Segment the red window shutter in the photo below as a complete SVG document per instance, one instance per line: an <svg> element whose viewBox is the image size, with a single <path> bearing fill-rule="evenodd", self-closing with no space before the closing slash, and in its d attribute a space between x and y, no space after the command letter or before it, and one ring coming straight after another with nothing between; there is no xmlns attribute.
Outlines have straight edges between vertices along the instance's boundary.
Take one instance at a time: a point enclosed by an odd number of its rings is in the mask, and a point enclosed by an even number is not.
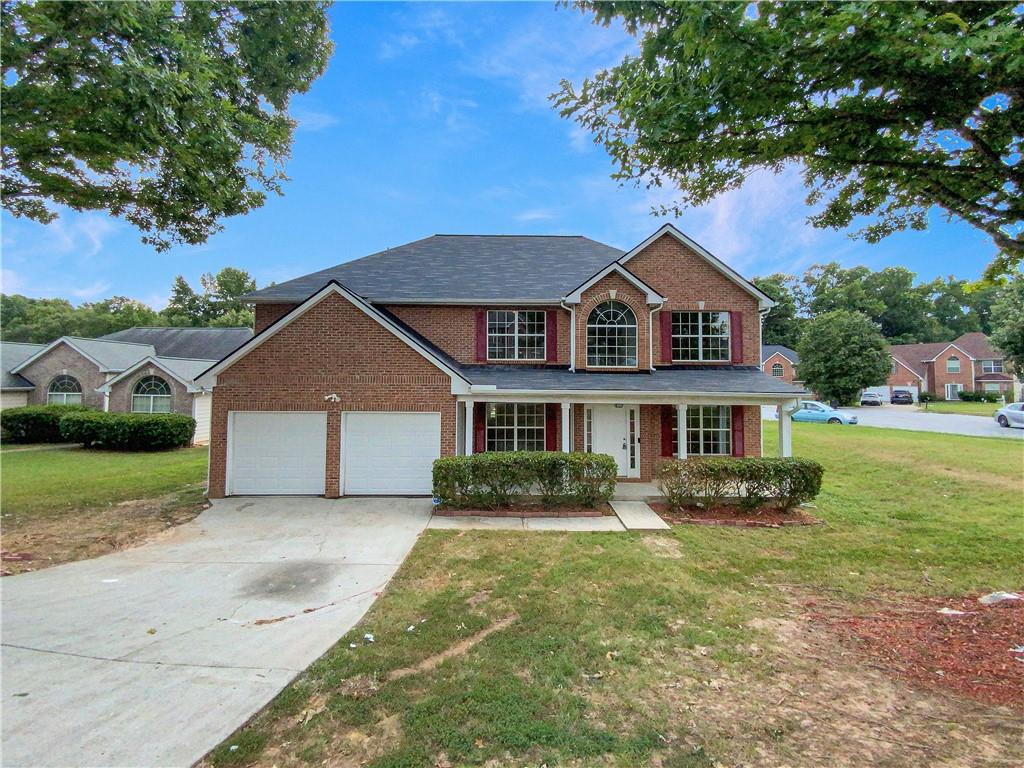
<svg viewBox="0 0 1024 768"><path fill-rule="evenodd" d="M661 352L662 362L668 364L672 363L672 312L667 310L662 309L660 316L661 342Z"/></svg>
<svg viewBox="0 0 1024 768"><path fill-rule="evenodd" d="M473 424L474 429L473 440L473 453L481 453L485 452L486 446L485 438L486 430L486 404L478 402L473 405L474 409Z"/></svg>
<svg viewBox="0 0 1024 768"><path fill-rule="evenodd" d="M560 413L561 405L554 403L548 403L545 409L546 421L545 428L545 449L548 451L557 451L559 448L559 442L558 427L560 419Z"/></svg>
<svg viewBox="0 0 1024 768"><path fill-rule="evenodd" d="M731 352L732 364L743 364L743 341L742 312L734 311L730 313Z"/></svg>
<svg viewBox="0 0 1024 768"><path fill-rule="evenodd" d="M745 455L744 444L744 406L734 404L731 408L732 446L732 455L735 457L741 457Z"/></svg>
<svg viewBox="0 0 1024 768"><path fill-rule="evenodd" d="M546 313L546 326L545 330L546 336L546 360L549 362L557 362L558 354L558 310L548 310Z"/></svg>
<svg viewBox="0 0 1024 768"><path fill-rule="evenodd" d="M477 310L476 315L476 358L477 362L485 362L487 359L487 314L486 310Z"/></svg>
<svg viewBox="0 0 1024 768"><path fill-rule="evenodd" d="M673 433L672 427L677 415L676 407L672 405L663 405L661 408L661 456L668 457L675 455L678 449L677 437Z"/></svg>

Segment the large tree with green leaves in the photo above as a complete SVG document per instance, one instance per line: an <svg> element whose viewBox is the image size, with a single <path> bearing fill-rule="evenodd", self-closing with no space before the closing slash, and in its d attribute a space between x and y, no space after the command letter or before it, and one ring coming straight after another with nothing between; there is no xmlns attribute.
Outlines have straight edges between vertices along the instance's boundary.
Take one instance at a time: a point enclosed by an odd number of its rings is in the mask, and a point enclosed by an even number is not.
<svg viewBox="0 0 1024 768"><path fill-rule="evenodd" d="M1018 272L1000 292L992 308L992 342L1005 356L1019 376L1024 370L1024 274Z"/></svg>
<svg viewBox="0 0 1024 768"><path fill-rule="evenodd" d="M797 281L794 276L777 273L752 280L754 285L773 299L775 304L765 317L762 326L762 343L780 345L795 348L799 341L804 319L798 316L798 305L794 290Z"/></svg>
<svg viewBox="0 0 1024 768"><path fill-rule="evenodd" d="M863 314L847 310L834 310L818 316L808 322L797 348L800 358L799 375L809 389L825 399L847 404L853 401L863 388L885 384L890 370L890 361L885 342L877 326Z"/></svg>
<svg viewBox="0 0 1024 768"><path fill-rule="evenodd" d="M14 214L47 223L56 217L55 204L78 210L104 210L126 219L145 234L143 240L162 250L176 243L200 243L221 228L220 220L262 206L269 192L280 193L295 124L286 113L291 96L305 91L324 70L331 51L325 2L171 2L167 0L62 2L4 0L2 7L2 98L3 168L0 183L4 207Z"/></svg>
<svg viewBox="0 0 1024 768"><path fill-rule="evenodd" d="M816 227L844 228L864 216L874 217L859 233L872 243L898 230L926 228L928 211L934 206L987 232L1001 251L991 273L1004 272L1024 258L1024 165L1019 159L1024 128L1024 19L1018 2L753 2L584 2L575 3L604 25L620 19L631 33L641 36L639 53L575 86L565 80L555 99L563 112L594 133L619 166L615 177L640 183L677 186L681 198L662 213L702 204L739 185L757 168L778 171L790 163L802 164L810 205L822 204L809 220Z"/></svg>

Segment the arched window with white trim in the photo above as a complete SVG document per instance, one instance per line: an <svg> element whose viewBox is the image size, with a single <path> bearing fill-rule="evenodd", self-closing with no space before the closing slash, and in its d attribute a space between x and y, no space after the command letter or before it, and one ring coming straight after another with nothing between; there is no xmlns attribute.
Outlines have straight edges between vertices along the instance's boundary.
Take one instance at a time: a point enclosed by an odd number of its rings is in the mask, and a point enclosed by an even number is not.
<svg viewBox="0 0 1024 768"><path fill-rule="evenodd" d="M784 366L780 363L777 362L772 365L771 370L771 376L778 378L782 378L784 375Z"/></svg>
<svg viewBox="0 0 1024 768"><path fill-rule="evenodd" d="M62 374L52 380L47 391L47 405L80 405L82 401L82 388L80 382L73 376Z"/></svg>
<svg viewBox="0 0 1024 768"><path fill-rule="evenodd" d="M153 375L144 377L138 381L133 389L132 400L132 411L140 413L168 413L171 409L171 390L169 385L163 378Z"/></svg>
<svg viewBox="0 0 1024 768"><path fill-rule="evenodd" d="M587 321L587 365L597 367L635 367L637 363L637 323L636 316L630 307L620 301L606 301L596 306L591 312Z"/></svg>

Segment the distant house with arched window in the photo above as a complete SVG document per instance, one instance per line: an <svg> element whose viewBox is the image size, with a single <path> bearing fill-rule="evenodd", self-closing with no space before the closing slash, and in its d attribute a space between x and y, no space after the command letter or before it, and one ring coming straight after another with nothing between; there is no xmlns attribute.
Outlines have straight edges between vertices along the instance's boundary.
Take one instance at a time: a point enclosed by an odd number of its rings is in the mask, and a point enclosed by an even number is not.
<svg viewBox="0 0 1024 768"><path fill-rule="evenodd" d="M247 328L192 328L138 327L117 332L98 339L64 336L46 345L3 342L0 346L1 392L3 408L27 405L85 405L109 412L179 413L195 417L197 424L194 442L203 444L209 440L211 391L196 384L194 379L215 362L251 338L253 332Z"/></svg>
<svg viewBox="0 0 1024 768"><path fill-rule="evenodd" d="M762 345L761 362L762 371L776 379L792 384L797 383L802 385L802 381L798 378L796 368L799 363L799 357L796 351L783 345Z"/></svg>

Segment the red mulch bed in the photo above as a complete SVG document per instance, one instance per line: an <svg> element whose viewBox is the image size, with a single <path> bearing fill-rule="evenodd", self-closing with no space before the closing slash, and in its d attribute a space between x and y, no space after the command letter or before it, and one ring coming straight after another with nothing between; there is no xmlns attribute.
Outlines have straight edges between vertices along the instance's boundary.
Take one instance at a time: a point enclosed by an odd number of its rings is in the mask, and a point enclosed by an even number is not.
<svg viewBox="0 0 1024 768"><path fill-rule="evenodd" d="M785 526L812 525L822 522L801 509L787 513L773 507L764 507L754 510L745 510L737 505L723 505L710 509L694 506L684 507L679 510L673 510L664 502L649 502L649 506L667 522L674 525L683 524L715 525L745 527L767 527L776 528Z"/></svg>
<svg viewBox="0 0 1024 768"><path fill-rule="evenodd" d="M548 507L538 503L521 503L495 509L474 509L452 508L443 505L435 507L434 514L442 516L522 517L526 518L549 517L564 518L573 517L598 517L614 515L614 510L606 503L600 503L592 507L565 505Z"/></svg>
<svg viewBox="0 0 1024 768"><path fill-rule="evenodd" d="M989 606L982 605L973 597L953 600L933 599L915 601L912 607L884 611L872 616L826 619L842 634L856 639L863 649L900 678L923 687L944 691L952 691L988 704L1005 705L1024 710L1024 653L1014 653L1012 649L1024 644L1024 600L1006 601ZM937 612L943 608L965 611L962 615L945 615Z"/></svg>

